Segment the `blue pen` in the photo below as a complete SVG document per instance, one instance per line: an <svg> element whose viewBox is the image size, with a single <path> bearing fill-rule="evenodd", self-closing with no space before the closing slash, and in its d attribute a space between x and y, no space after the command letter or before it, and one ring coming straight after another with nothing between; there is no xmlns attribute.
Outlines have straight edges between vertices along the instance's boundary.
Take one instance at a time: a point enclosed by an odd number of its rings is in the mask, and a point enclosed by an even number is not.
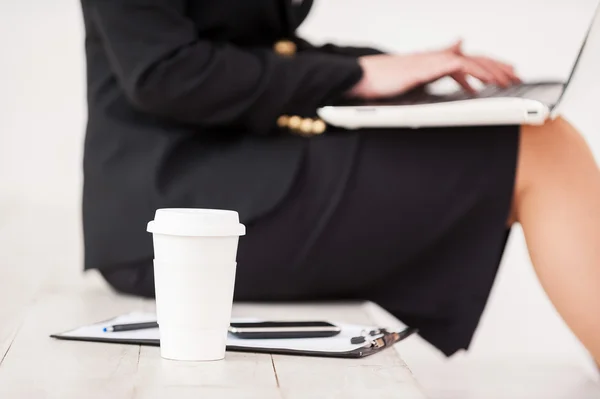
<svg viewBox="0 0 600 399"><path fill-rule="evenodd" d="M103 332L116 332L129 331L145 329L158 328L158 322L145 322L143 323L119 324L103 328Z"/></svg>

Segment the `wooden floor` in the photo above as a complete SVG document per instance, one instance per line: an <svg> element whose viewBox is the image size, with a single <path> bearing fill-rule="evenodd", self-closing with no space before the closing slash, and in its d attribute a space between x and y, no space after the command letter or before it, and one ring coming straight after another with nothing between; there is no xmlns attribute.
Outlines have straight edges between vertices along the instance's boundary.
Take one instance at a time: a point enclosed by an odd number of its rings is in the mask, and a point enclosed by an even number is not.
<svg viewBox="0 0 600 399"><path fill-rule="evenodd" d="M359 360L310 358L256 354L228 353L224 362L186 363L162 360L156 347L60 341L49 338L49 334L105 319L134 310L154 310L153 301L115 295L94 272L84 276L80 271L78 229L67 228L73 221L55 212L46 216L40 226L39 211L30 216L21 211L15 219L9 214L0 215L0 241L3 245L0 261L0 398L100 398L104 399L213 397L224 398L364 398L368 397L418 399L425 397L406 365L394 349ZM235 306L235 316L255 316L269 318L320 318L345 322L389 325L388 315L372 304L344 304L321 306L266 306L245 304ZM62 234L52 234L58 225Z"/></svg>
<svg viewBox="0 0 600 399"><path fill-rule="evenodd" d="M79 213L71 208L31 208L25 203L8 203L0 201L0 398L128 398L196 397L200 391L211 397L236 398L380 398L489 399L521 398L526 399L590 399L600 397L600 387L578 365L558 358L527 354L475 359L463 356L448 362L433 357L431 349L419 338L411 338L397 346L398 351L388 351L359 361L228 353L226 361L206 364L181 364L160 360L158 348L55 341L47 335L138 309L151 311L153 302L114 295L94 272L83 275L81 268L81 239ZM387 313L373 306L356 308L343 306L320 309L320 316L334 320L391 325L395 322ZM281 308L236 306L235 315L271 316L280 315ZM287 312L286 316L307 315L312 318L317 314L313 307L297 307Z"/></svg>

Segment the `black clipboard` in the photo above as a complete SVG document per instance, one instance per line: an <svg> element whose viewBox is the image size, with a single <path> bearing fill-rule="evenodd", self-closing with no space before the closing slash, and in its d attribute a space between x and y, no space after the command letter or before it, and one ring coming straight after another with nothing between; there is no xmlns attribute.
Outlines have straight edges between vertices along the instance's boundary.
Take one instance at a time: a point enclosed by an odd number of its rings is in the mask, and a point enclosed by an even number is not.
<svg viewBox="0 0 600 399"><path fill-rule="evenodd" d="M290 347L284 348L280 347L256 346L261 340L236 340L237 344L227 344L227 351L303 356L341 358L363 358L384 350L390 347L417 332L415 328L406 328L400 331L389 331L383 328L375 329L371 328L360 331L352 339L358 339L359 343L353 345L350 350L342 351L312 350L305 348L301 349ZM119 344L141 345L148 346L160 346L160 341L156 338L127 337L127 335L109 334L103 338L103 334L77 335L71 335L76 329L61 333L54 334L49 337L61 340ZM115 318L83 328L96 328L101 329L105 325L116 324ZM324 340L332 338L307 338L306 340ZM251 342L252 346L243 345ZM284 339L277 342L285 342Z"/></svg>

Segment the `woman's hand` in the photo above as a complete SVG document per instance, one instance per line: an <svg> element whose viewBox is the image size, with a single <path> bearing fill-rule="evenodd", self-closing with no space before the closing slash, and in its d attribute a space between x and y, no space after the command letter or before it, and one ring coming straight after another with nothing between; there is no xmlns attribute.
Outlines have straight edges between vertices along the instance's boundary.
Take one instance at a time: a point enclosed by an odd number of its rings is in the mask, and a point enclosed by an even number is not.
<svg viewBox="0 0 600 399"><path fill-rule="evenodd" d="M433 82L443 77L450 76L462 87L468 92L476 92L468 82L467 77L471 76L487 84L505 87L521 82L517 76L512 66L486 57L465 55L461 48L462 42L458 42L446 49L408 55L377 55L358 58L364 72L363 79L349 92L350 96L368 99L396 96L421 85Z"/></svg>

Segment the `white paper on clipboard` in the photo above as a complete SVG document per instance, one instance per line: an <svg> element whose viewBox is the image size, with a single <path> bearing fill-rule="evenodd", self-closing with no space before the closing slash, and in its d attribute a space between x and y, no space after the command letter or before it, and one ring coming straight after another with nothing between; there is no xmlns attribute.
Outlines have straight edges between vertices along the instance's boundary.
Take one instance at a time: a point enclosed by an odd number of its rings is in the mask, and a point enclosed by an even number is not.
<svg viewBox="0 0 600 399"><path fill-rule="evenodd" d="M268 350L279 351L307 352L329 354L340 354L358 351L369 346L369 341L361 343L351 343L351 338L359 336L367 336L371 339L383 336L385 333L369 335L370 331L378 331L377 327L333 322L341 329L341 333L333 337L294 339L241 339L229 333L227 343L228 347ZM155 344L159 341L160 335L158 328L119 332L104 332L103 328L118 324L151 322L156 320L156 315L152 313L133 312L102 322L77 328L63 333L53 335L53 337L61 339L71 339L89 341L135 343L142 343ZM231 322L255 322L261 320L245 318L234 318Z"/></svg>

